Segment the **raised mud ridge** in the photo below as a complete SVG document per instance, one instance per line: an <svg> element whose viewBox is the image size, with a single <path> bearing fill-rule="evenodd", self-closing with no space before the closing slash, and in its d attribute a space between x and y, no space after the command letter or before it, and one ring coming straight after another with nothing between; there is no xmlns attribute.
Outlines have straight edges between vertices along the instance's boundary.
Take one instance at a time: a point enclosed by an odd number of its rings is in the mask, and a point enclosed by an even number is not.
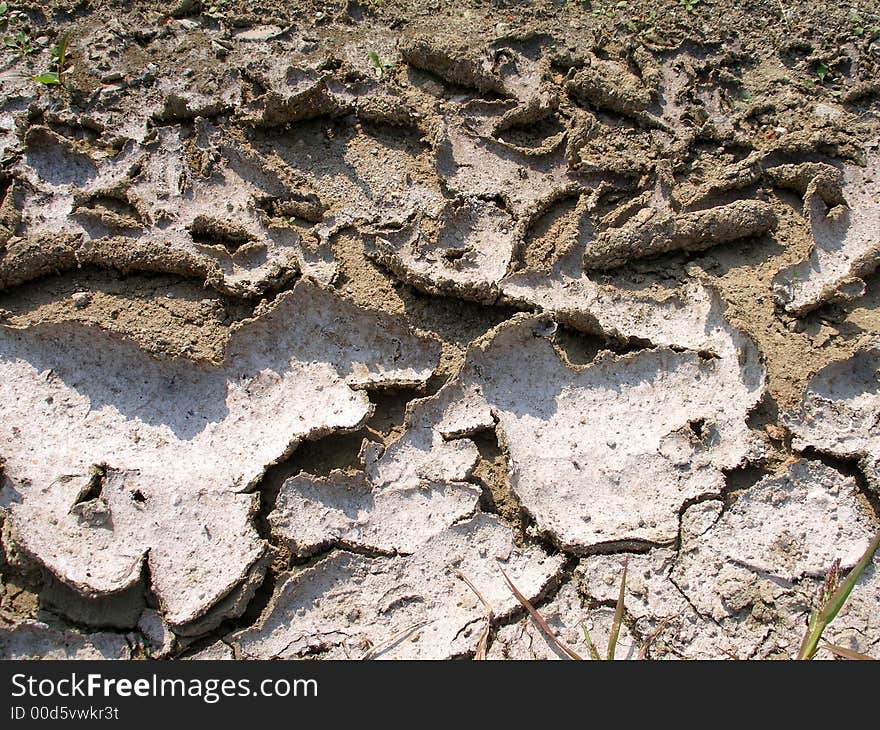
<svg viewBox="0 0 880 730"><path fill-rule="evenodd" d="M10 59L0 69L0 570L0 657L367 658L550 658L556 655L507 588L502 568L566 641L576 645L582 620L602 642L625 558L630 576L620 654L694 658L792 655L824 573L836 557L851 567L880 527L874 508L880 485L877 319L826 333L836 307L874 311L870 277L880 261L880 113L876 94L855 79L837 102L782 104L771 64L748 80L738 73L747 54L716 44L621 44L563 27L488 35L435 31L417 21L395 31L374 18L359 31L262 25L241 29L202 15L150 26L132 10L130 28L91 18L70 24L76 70L65 89L38 89ZM871 568L831 633L835 642L870 654L880 635L880 582ZM161 308L192 340L166 351L146 321ZM792 361L805 337L816 353L791 374L778 364ZM214 358L192 354L204 335L221 344ZM756 127L756 119L782 108L790 120Z"/></svg>

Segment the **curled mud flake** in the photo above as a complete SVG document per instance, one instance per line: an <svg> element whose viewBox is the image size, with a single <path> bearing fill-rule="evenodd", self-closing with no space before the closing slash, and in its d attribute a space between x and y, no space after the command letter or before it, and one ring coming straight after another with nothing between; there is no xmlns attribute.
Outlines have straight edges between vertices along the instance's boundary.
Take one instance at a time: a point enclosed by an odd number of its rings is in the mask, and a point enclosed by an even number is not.
<svg viewBox="0 0 880 730"><path fill-rule="evenodd" d="M847 164L843 167L841 187L846 204L842 204L833 179L825 174L818 175L806 187L804 204L805 212L810 221L813 243L812 250L808 259L781 270L774 279L773 290L776 299L790 314L801 315L829 301L844 301L863 295L865 287L862 277L874 271L880 261L880 153L875 151L868 156L865 167Z"/></svg>
<svg viewBox="0 0 880 730"><path fill-rule="evenodd" d="M356 101L356 113L359 120L376 124L382 124L394 127L416 127L420 121L417 110L403 97L381 90L383 91L358 97Z"/></svg>
<svg viewBox="0 0 880 730"><path fill-rule="evenodd" d="M549 275L530 272L508 276L502 283L502 301L520 305L536 306L550 314L561 323L583 332L617 340L680 348L740 361L742 380L751 389L760 388L764 372L760 354L752 341L728 322L724 315L725 307L716 289L693 279L680 288L655 296L630 292L594 282L580 268L580 250L576 248L560 260Z"/></svg>
<svg viewBox="0 0 880 730"><path fill-rule="evenodd" d="M231 140L201 120L196 122L196 140L185 140L180 127L162 127L151 144L138 148L129 144L115 158L96 160L47 128L33 127L28 132L29 149L18 171L28 189L22 190L20 235L9 242L0 263L0 286L9 287L47 273L87 265L171 273L199 278L220 290L234 294L255 295L290 280L298 272L326 284L337 270L328 246L308 250L293 229L272 222L270 210L294 203L301 197L285 175L246 146Z"/></svg>
<svg viewBox="0 0 880 730"><path fill-rule="evenodd" d="M454 120L442 125L436 140L436 159L437 171L449 190L465 198L497 199L501 201L507 211L519 221L527 223L536 214L544 211L549 203L584 190L587 183L569 174L563 148L550 153L531 156L490 139L482 138Z"/></svg>
<svg viewBox="0 0 880 730"><path fill-rule="evenodd" d="M763 235L777 226L777 218L771 205L762 201L743 200L705 210L683 213L659 210L638 218L621 228L603 232L586 248L583 265L588 269L611 269L637 258L673 251L700 251L735 240Z"/></svg>
<svg viewBox="0 0 880 730"><path fill-rule="evenodd" d="M339 552L298 573L288 574L279 584L269 606L257 625L229 637L245 658L293 658L317 654L327 658L361 658L375 655L382 658L446 659L475 653L485 618L485 608L475 594L452 572L457 569L471 581L494 609L496 616L501 619L520 606L505 584L499 568L499 563L526 596L534 599L561 568L561 557L549 557L537 547L518 548L514 543L512 530L490 515L481 514L449 528L421 544L412 555L373 558Z"/></svg>
<svg viewBox="0 0 880 730"><path fill-rule="evenodd" d="M189 82L182 84L179 78L163 78L159 84L159 89L164 98L161 107L152 115L156 121L163 124L171 122L192 120L199 117L210 118L229 113L241 105L243 92L241 74L237 71L231 70L215 78L211 77L198 79L196 84Z"/></svg>
<svg viewBox="0 0 880 730"><path fill-rule="evenodd" d="M699 338L706 349L682 351L660 348L619 358L607 357L580 368L568 367L546 336L545 318L519 315L470 348L460 379L460 388L476 392L497 420L500 440L506 448L511 466L510 488L539 527L567 550L583 551L600 544L630 540L668 542L678 534L678 512L687 500L703 494L719 493L724 483L724 470L736 467L755 454L756 445L745 418L762 397L765 374L755 347L727 323L717 307L710 307ZM697 420L703 422L698 435L690 425ZM706 352L717 351L717 357L704 358Z"/></svg>
<svg viewBox="0 0 880 730"><path fill-rule="evenodd" d="M797 449L813 448L840 458L857 459L871 489L880 493L880 434L876 428L880 418L880 350L874 347L860 351L848 359L832 363L820 370L809 383L799 409L785 418L786 424L794 434L793 446Z"/></svg>
<svg viewBox="0 0 880 730"><path fill-rule="evenodd" d="M101 633L86 634L70 629L59 629L53 628L42 622L28 620L20 622L8 628L0 626L0 659L9 660L60 660L131 659L130 645L123 634Z"/></svg>
<svg viewBox="0 0 880 730"><path fill-rule="evenodd" d="M626 67L622 61L610 60L602 60L591 56L590 63L572 75L566 83L566 91L576 99L599 110L610 112L642 121L660 124L659 120L653 120L647 113L650 105L656 96L657 79L653 73L642 79Z"/></svg>
<svg viewBox="0 0 880 730"><path fill-rule="evenodd" d="M271 150L272 159L283 163L299 180L300 193L313 194L320 198L320 211L307 212L306 220L319 224L308 232L309 236L316 235L324 246L334 234L346 228L368 230L381 224L385 228L393 228L419 214L435 220L446 204L439 182L431 169L430 154L418 131L411 126L393 127L386 125L328 125L323 119L297 125L296 135L283 135L261 130L254 131L254 144L263 152Z"/></svg>
<svg viewBox="0 0 880 730"><path fill-rule="evenodd" d="M431 375L440 353L435 342L418 339L389 318L362 311L330 292L303 281L259 317L236 326L219 368L188 361L157 362L129 343L88 327L46 324L22 330L0 327L0 399L5 415L0 436L0 451L4 456L2 503L5 510L4 544L10 551L41 564L67 585L88 597L117 593L138 583L145 560L165 619L175 627L240 614L262 575L265 546L251 523L259 498L248 493L268 467L292 451L301 439L359 426L373 409L362 388L422 383ZM95 483L95 464L104 476Z"/></svg>
<svg viewBox="0 0 880 730"><path fill-rule="evenodd" d="M511 216L494 202L471 199L448 205L442 214L435 233L422 223L422 217L416 218L402 230L391 232L387 235L377 232L367 254L390 269L403 280L431 293L453 294L469 300L492 302L498 297L498 284L507 272L516 244L515 224Z"/></svg>
<svg viewBox="0 0 880 730"><path fill-rule="evenodd" d="M330 91L326 79L312 70L290 66L279 58L268 62L268 69L265 63L248 65L242 72L253 88L251 100L245 103L241 118L252 124L263 127L277 127L323 116L337 116L347 112L350 104Z"/></svg>
<svg viewBox="0 0 880 730"><path fill-rule="evenodd" d="M539 607L538 611L559 639L585 659L590 659L589 648L586 644L583 629L584 625L604 660L614 619L614 608L606 606L591 608L588 600L580 595L576 581L570 580L562 586L553 600ZM568 658L557 645L552 642L530 617L526 617L518 622L501 627L496 632L487 659L539 660L564 659ZM639 647L625 623L621 626L615 654L617 660L636 659Z"/></svg>
<svg viewBox="0 0 880 730"><path fill-rule="evenodd" d="M845 568L855 564L878 529L877 521L860 499L855 481L820 463L801 460L790 464L781 475L766 477L738 497L735 503L699 534L683 532L680 556L670 576L698 613L718 624L725 634L739 636L741 655L758 651L761 656L778 651L793 656L804 630L804 614L812 608L816 591L835 558L840 558ZM876 604L872 613L852 611L841 627L859 625L877 631ZM877 582L868 578L856 590L871 598L877 596ZM690 521L691 511L701 512L702 503L689 508L683 517L683 525ZM763 645L770 626L774 634L773 646Z"/></svg>
<svg viewBox="0 0 880 730"><path fill-rule="evenodd" d="M263 583L272 558L271 552L265 552L259 560L252 564L243 578L229 593L196 620L183 625L175 625L173 629L176 635L182 638L193 637L199 637L217 628L224 620L241 616L259 588Z"/></svg>
<svg viewBox="0 0 880 730"><path fill-rule="evenodd" d="M433 74L452 84L476 90L485 93L505 95L504 81L495 66L491 52L487 50L478 50L482 44L473 46L456 37L437 33L417 32L401 40L398 48L405 63L413 67Z"/></svg>
<svg viewBox="0 0 880 730"><path fill-rule="evenodd" d="M457 436L495 426L490 413L472 408L473 402L452 383L433 397L414 401L408 406L403 435L384 449L374 442L364 442L361 454L364 465L364 473L348 474L334 470L327 479L301 474L286 481L280 491L275 510L268 516L274 534L286 541L294 554L305 556L331 544L388 554L417 552L419 545L475 512L480 498L480 490L466 482L480 457L474 444Z"/></svg>
<svg viewBox="0 0 880 730"><path fill-rule="evenodd" d="M841 171L828 163L808 162L806 163L793 163L776 165L768 168L765 172L768 181L775 187L793 190L803 197L807 196L808 189L813 194L819 194L823 202L830 207L845 204L845 200L841 189L842 179ZM809 205L806 209L808 214Z"/></svg>
<svg viewBox="0 0 880 730"><path fill-rule="evenodd" d="M365 469L371 482L378 487L409 489L424 483L447 482L461 482L468 479L479 459L479 452L471 440L460 438L474 432L494 427L494 419L475 391L463 391L459 383L453 382L443 387L435 396L413 401L407 409L404 432L399 439L389 445L380 455L375 446L368 444L364 452Z"/></svg>

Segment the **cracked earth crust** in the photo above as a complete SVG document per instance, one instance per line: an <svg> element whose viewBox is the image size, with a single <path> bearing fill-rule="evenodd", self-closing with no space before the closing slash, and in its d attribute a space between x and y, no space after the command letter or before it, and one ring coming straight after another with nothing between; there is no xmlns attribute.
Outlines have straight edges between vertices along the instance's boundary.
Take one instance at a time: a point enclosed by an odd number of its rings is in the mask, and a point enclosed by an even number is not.
<svg viewBox="0 0 880 730"><path fill-rule="evenodd" d="M772 2L619 3L350 0L274 4L110 3L77 9L65 0L18 4L4 31L27 33L34 53L3 52L0 74L0 658L415 659L563 659L504 583L503 570L563 640L586 656L582 624L600 647L608 641L624 563L629 571L617 658L785 658L794 656L826 572L836 558L850 569L880 528L880 85L880 15L869 1L823 9ZM875 558L825 638L875 657L880 647L880 582ZM71 41L61 84L44 86L31 79L50 64L49 46L66 33Z"/></svg>

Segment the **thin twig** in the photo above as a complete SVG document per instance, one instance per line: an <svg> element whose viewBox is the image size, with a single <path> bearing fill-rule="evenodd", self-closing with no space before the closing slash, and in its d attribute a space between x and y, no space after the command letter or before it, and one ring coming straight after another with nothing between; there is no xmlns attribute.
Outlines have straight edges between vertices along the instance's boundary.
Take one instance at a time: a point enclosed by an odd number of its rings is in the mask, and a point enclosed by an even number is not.
<svg viewBox="0 0 880 730"><path fill-rule="evenodd" d="M872 657L867 655L841 646L832 644L824 641L820 648L824 648L836 655L851 660L860 660L877 661Z"/></svg>
<svg viewBox="0 0 880 730"><path fill-rule="evenodd" d="M370 660L393 647L411 635L416 631L426 625L429 622L424 620L400 632L387 641L372 648L365 653L361 660Z"/></svg>
<svg viewBox="0 0 880 730"><path fill-rule="evenodd" d="M487 656L488 642L495 615L492 607L480 592L474 585L464 574L453 568L452 573L465 583L472 592L476 595L483 605L486 610L486 621L484 629L479 639L474 657L475 660L485 660Z"/></svg>
<svg viewBox="0 0 880 730"><path fill-rule="evenodd" d="M780 10L782 18L786 26L786 29L790 31L791 30L789 22L786 11L783 4L782 0L777 0Z"/></svg>
<svg viewBox="0 0 880 730"><path fill-rule="evenodd" d="M571 658L577 660L584 659L557 637L544 619L512 582L503 569L499 565L499 568L508 586L521 604L529 613L532 618L538 625L545 635L558 647Z"/></svg>
<svg viewBox="0 0 880 730"><path fill-rule="evenodd" d="M668 617L663 619L655 630L646 638L645 642L641 648L638 655L639 660L648 660L648 653L651 645L664 629L671 619Z"/></svg>

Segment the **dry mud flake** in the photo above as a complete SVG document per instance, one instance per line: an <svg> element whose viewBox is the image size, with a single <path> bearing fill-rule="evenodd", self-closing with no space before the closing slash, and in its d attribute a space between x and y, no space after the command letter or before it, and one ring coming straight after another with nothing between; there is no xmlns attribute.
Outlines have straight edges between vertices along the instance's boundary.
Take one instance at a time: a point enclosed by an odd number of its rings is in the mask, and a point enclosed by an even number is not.
<svg viewBox="0 0 880 730"><path fill-rule="evenodd" d="M772 207L767 203L760 201L741 200L732 203L694 212L676 213L646 208L624 227L603 232L586 249L584 256L585 269L613 269L634 259L672 251L701 251L720 244L764 234L776 227L777 219Z"/></svg>
<svg viewBox="0 0 880 730"><path fill-rule="evenodd" d="M116 157L99 159L75 143L43 127L30 127L25 138L27 147L7 196L20 218L16 236L8 239L0 263L0 286L9 287L46 274L87 265L171 273L198 278L226 293L253 296L287 281L300 272L327 284L335 274L335 264L327 247L310 250L295 231L271 216L301 196L293 182L252 150L198 119L192 133L177 125L157 129L152 139L142 145L128 144Z"/></svg>
<svg viewBox="0 0 880 730"><path fill-rule="evenodd" d="M594 180L569 172L564 150L561 145L530 152L511 146L479 133L460 119L454 117L443 122L435 141L437 172L450 192L463 198L480 198L497 197L504 201L505 207L517 221L529 221L547 209L555 200L583 191Z"/></svg>
<svg viewBox="0 0 880 730"><path fill-rule="evenodd" d="M415 400L407 408L404 434L385 448L373 442L364 442L361 452L364 471L352 474L334 470L326 479L301 474L286 481L280 490L275 509L268 517L274 535L285 541L295 555L304 556L330 544L384 554L414 553L421 544L477 511L481 491L467 481L480 457L474 443L460 436L477 428L492 428L494 422L488 410L473 411L460 390L452 384L432 398Z"/></svg>
<svg viewBox="0 0 880 730"><path fill-rule="evenodd" d="M584 659L590 659L589 648L584 638L583 625L587 628L591 639L602 657L606 659L615 609L608 607L590 609L587 600L579 594L576 581L570 581L562 586L553 600L540 606L538 611L559 639ZM541 660L569 658L536 624L529 616L518 622L499 628L494 636L487 659ZM635 659L638 654L638 645L625 623L621 625L614 659Z"/></svg>
<svg viewBox="0 0 880 730"><path fill-rule="evenodd" d="M840 557L845 568L855 564L879 525L860 496L855 481L822 464L800 460L791 464L781 475L767 477L741 495L727 511L718 500L708 500L689 507L682 517L681 547L678 553L661 547L644 554L628 556L626 607L644 641L651 640L651 656L698 658L793 656L805 629L807 613L812 610L816 592L833 560ZM871 568L856 588L851 602L828 632L828 638L837 637L848 647L865 651L865 637L875 637L880 618L875 602L880 586ZM583 558L577 570L585 592L598 601L616 601L622 574L624 555Z"/></svg>
<svg viewBox="0 0 880 730"><path fill-rule="evenodd" d="M460 391L448 387L437 397L412 401L407 410L404 434L386 448L374 442L364 441L361 452L363 471L351 474L336 470L325 478L301 474L285 481L279 493L275 508L268 518L274 536L287 544L293 554L302 557L330 545L382 554L412 554L426 541L477 511L480 494L479 488L466 482L479 459L479 451L470 440L458 438L458 428L447 415L448 410L456 418L455 410L462 402ZM485 428L494 425L490 414L486 412Z"/></svg>
<svg viewBox="0 0 880 730"><path fill-rule="evenodd" d="M407 488L392 484L384 488L375 488L362 473L351 475L335 470L326 479L302 474L286 481L279 494L275 510L268 516L273 534L285 539L292 552L298 556L311 554L328 545L339 545L388 554L411 553L423 542L455 522L475 513L480 495L479 489L468 484L429 483Z"/></svg>
<svg viewBox="0 0 880 730"><path fill-rule="evenodd" d="M811 447L839 458L857 459L871 489L880 494L880 436L877 425L880 420L880 348L870 347L845 360L832 363L819 371L808 384L798 411L786 416L786 423L794 434L793 447L799 450Z"/></svg>
<svg viewBox="0 0 880 730"><path fill-rule="evenodd" d="M323 116L337 116L350 110L351 103L329 91L326 79L327 74L320 75L310 70L290 66L284 58L272 57L248 64L243 70L244 77L264 92L248 102L240 115L241 120L256 126L272 128Z"/></svg>
<svg viewBox="0 0 880 730"><path fill-rule="evenodd" d="M535 520L538 529L549 534L567 550L582 551L599 544L630 540L668 542L677 536L679 511L684 503L700 495L721 492L725 471L756 455L757 445L745 419L763 395L764 371L756 346L727 323L718 307L709 305L699 330L681 338L699 346L686 350L659 347L619 357L607 353L584 367L569 366L551 342L555 324L546 316L519 315L472 346L457 382L446 388L455 388L462 394L438 428L459 436L497 425L498 438L508 454L511 490Z"/></svg>
<svg viewBox="0 0 880 730"><path fill-rule="evenodd" d="M383 658L444 659L474 654L485 623L485 610L479 599L453 571L458 571L471 581L501 618L519 605L505 583L498 566L503 568L526 596L535 598L561 567L562 557L550 557L537 547L516 547L512 530L492 515L478 514L428 539L409 556L369 557L339 551L308 568L283 578L266 612L255 626L233 635L228 639L239 646L243 658L294 658L317 654L325 658L362 658L373 653Z"/></svg>
<svg viewBox="0 0 880 730"><path fill-rule="evenodd" d="M801 315L827 302L852 299L864 294L865 285L862 277L874 271L880 261L880 152L875 151L867 156L866 166L847 165L829 182L825 175L819 175L807 187L804 202L804 213L810 221L813 247L808 259L781 270L774 279L773 288L775 298L790 314ZM839 204L842 194L845 204Z"/></svg>
<svg viewBox="0 0 880 730"><path fill-rule="evenodd" d="M502 285L503 301L519 305L533 306L552 315L558 322L583 332L623 342L647 343L688 349L724 357L737 356L738 351L744 351L743 361L756 362L760 357L753 343L727 321L724 314L726 306L715 289L697 280L691 280L679 288L652 296L595 283L577 267L558 266L549 276L533 272L513 275L505 279Z"/></svg>
<svg viewBox="0 0 880 730"><path fill-rule="evenodd" d="M0 627L0 660L60 660L131 659L131 649L124 635L105 632L86 634L70 629L61 629L53 628L42 622L26 620L9 627Z"/></svg>
<svg viewBox="0 0 880 730"><path fill-rule="evenodd" d="M217 641L203 649L183 658L188 660L205 661L214 661L219 660L230 661L235 659L233 648L221 641Z"/></svg>
<svg viewBox="0 0 880 730"><path fill-rule="evenodd" d="M541 42L500 38L486 48L484 38L464 39L457 35L417 31L406 36L399 44L399 50L404 61L410 66L439 77L451 84L498 96L504 99L509 109L491 128L494 133L514 125L524 125L540 120L554 111L558 102L558 93L548 81L550 70L549 62L541 57Z"/></svg>
<svg viewBox="0 0 880 730"><path fill-rule="evenodd" d="M421 216L416 217L407 225L397 230L379 231L368 239L367 254L391 270L400 278L431 294L450 295L483 302L494 302L499 296L498 285L507 273L517 242L516 226L512 217L495 202L472 199L467 199L447 204L438 220L443 222L435 226L426 226Z"/></svg>
<svg viewBox="0 0 880 730"><path fill-rule="evenodd" d="M22 330L0 327L0 401L5 416L0 428L0 452L4 459L2 502L5 509L4 544L9 553L36 560L63 582L88 597L113 595L139 582L145 560L165 619L178 630L193 624L215 606L211 619L239 613L265 567L264 546L251 521L259 498L249 493L268 467L293 451L301 440L360 426L374 408L362 389L382 385L410 385L426 381L440 357L436 343L417 338L387 317L366 312L313 284L301 280L292 292L280 296L271 309L235 328L220 367L183 360L158 362L130 343L86 326L43 324Z"/></svg>
<svg viewBox="0 0 880 730"><path fill-rule="evenodd" d="M692 517L686 512L683 518L683 537L678 563L671 575L697 612L717 622L740 624L740 654L764 646L766 650L780 649L793 655L806 626L805 616L813 607L816 589L836 557L846 570L856 563L880 525L861 498L854 480L822 464L800 460L791 464L783 475L766 478L747 491L704 532L687 527ZM861 616L850 614L850 619L834 626L838 631L848 623L862 621L862 629L876 628L880 619L875 606ZM698 506L694 507L697 518L705 522ZM867 589L876 596L876 584Z"/></svg>

